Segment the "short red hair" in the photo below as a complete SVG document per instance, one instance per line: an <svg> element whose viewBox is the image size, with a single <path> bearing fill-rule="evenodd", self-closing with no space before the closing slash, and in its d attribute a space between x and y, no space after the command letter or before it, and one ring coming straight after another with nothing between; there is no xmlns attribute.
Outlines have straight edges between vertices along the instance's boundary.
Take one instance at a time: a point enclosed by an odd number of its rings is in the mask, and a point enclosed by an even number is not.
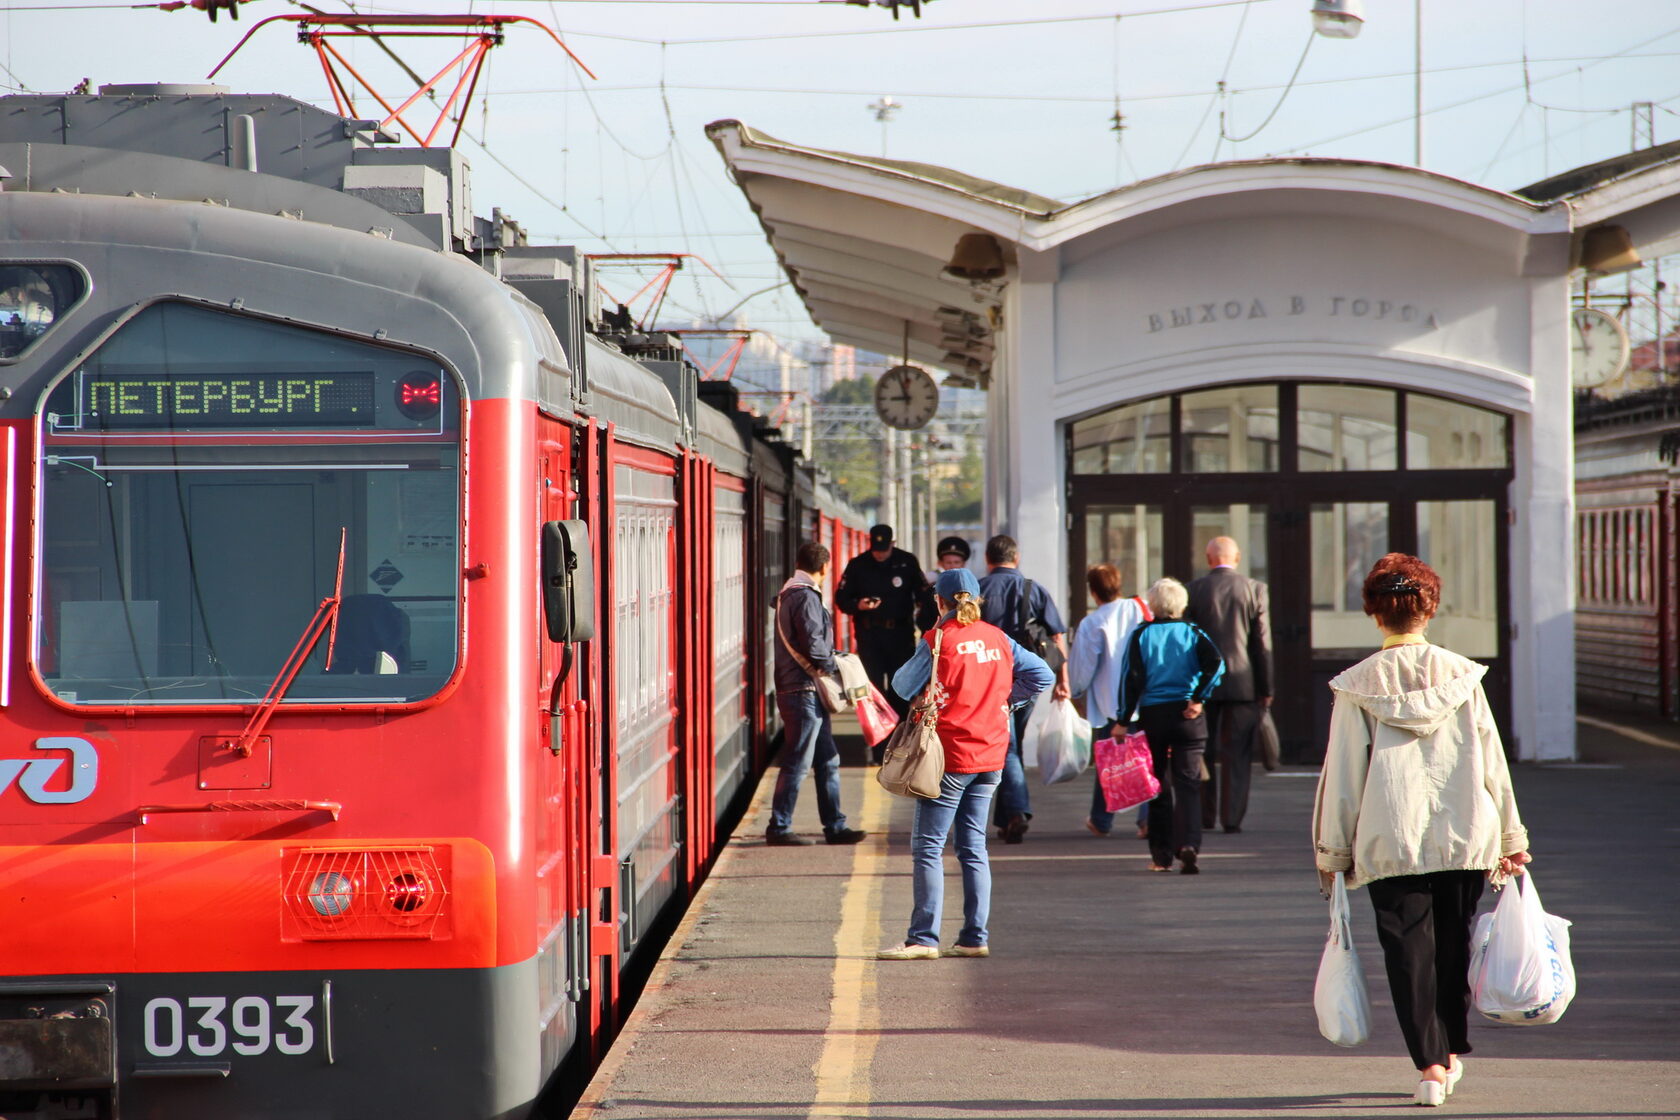
<svg viewBox="0 0 1680 1120"><path fill-rule="evenodd" d="M1378 560L1364 581L1362 594L1365 613L1391 631L1406 631L1430 620L1439 608L1441 583L1439 576L1426 562L1409 554L1392 552Z"/></svg>
<svg viewBox="0 0 1680 1120"><path fill-rule="evenodd" d="M1088 586L1094 598L1100 603L1108 603L1119 597L1122 584L1121 572L1113 565L1104 563L1092 566L1088 569L1087 578Z"/></svg>

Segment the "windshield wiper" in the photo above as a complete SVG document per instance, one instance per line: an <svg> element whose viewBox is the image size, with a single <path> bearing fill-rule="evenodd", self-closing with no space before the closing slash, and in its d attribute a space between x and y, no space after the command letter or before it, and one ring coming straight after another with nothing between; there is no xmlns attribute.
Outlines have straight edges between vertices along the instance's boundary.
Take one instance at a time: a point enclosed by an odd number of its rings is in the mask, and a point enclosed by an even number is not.
<svg viewBox="0 0 1680 1120"><path fill-rule="evenodd" d="M229 747L244 757L250 756L267 723L281 702L324 632L328 633L328 645L324 668L330 669L336 638L338 616L342 599L342 586L345 563L347 528L341 526L341 536L333 594L322 601L241 734Z"/></svg>

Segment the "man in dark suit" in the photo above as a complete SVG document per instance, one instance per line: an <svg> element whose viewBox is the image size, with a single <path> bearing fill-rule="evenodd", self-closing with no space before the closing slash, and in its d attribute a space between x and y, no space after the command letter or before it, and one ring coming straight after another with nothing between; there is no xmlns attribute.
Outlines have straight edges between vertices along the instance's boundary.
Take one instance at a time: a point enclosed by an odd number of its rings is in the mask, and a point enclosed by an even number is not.
<svg viewBox="0 0 1680 1120"><path fill-rule="evenodd" d="M1188 584L1189 605L1185 616L1203 629L1218 646L1225 661L1225 673L1206 706L1208 733L1207 759L1211 774L1202 796L1204 828L1212 828L1218 819L1226 833L1239 833L1246 812L1257 726L1264 710L1270 708L1273 695L1272 660L1268 586L1235 570L1241 558L1240 547L1232 538L1221 536L1208 541L1206 556L1210 572Z"/></svg>

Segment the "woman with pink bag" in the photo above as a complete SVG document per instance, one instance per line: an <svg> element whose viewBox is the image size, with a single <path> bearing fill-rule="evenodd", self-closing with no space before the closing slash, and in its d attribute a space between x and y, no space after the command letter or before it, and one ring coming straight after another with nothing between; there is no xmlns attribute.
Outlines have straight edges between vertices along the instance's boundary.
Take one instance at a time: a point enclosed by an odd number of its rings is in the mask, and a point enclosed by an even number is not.
<svg viewBox="0 0 1680 1120"><path fill-rule="evenodd" d="M1129 643L1120 685L1118 712L1137 710L1149 743L1161 791L1150 805L1147 824L1153 872L1170 872L1175 855L1184 874L1198 874L1201 834L1200 769L1208 734L1203 704L1223 675L1224 663L1216 645L1200 628L1181 618L1188 604L1188 592L1180 581L1165 577L1151 586L1145 596L1155 619L1136 628Z"/></svg>
<svg viewBox="0 0 1680 1120"><path fill-rule="evenodd" d="M1119 732L1124 735L1124 721L1115 709L1123 653L1135 628L1152 616L1140 598L1121 598L1122 573L1116 566L1104 563L1088 568L1087 586L1098 607L1082 619L1074 636L1069 659L1069 680L1071 693L1086 697L1086 718L1093 729L1093 742L1099 742ZM1112 828L1114 813L1108 810L1099 770L1093 770L1093 802L1084 826L1095 835L1107 836Z"/></svg>

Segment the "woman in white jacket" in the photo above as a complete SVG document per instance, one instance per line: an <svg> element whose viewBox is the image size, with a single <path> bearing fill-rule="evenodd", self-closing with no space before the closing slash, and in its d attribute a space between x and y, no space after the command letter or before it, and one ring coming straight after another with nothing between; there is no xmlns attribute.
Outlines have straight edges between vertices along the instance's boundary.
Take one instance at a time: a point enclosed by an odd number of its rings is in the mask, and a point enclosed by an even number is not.
<svg viewBox="0 0 1680 1120"><path fill-rule="evenodd" d="M1364 581L1362 603L1385 637L1382 649L1334 678L1330 735L1314 805L1313 840L1320 877L1327 894L1335 872L1345 872L1348 887L1369 885L1396 1014L1420 1079L1413 1094L1418 1105L1440 1105L1462 1077L1468 1041L1470 926L1487 877L1517 874L1530 859L1499 735L1481 683L1486 667L1427 642L1423 631L1440 603L1440 578L1417 557L1392 552L1378 561Z"/></svg>

